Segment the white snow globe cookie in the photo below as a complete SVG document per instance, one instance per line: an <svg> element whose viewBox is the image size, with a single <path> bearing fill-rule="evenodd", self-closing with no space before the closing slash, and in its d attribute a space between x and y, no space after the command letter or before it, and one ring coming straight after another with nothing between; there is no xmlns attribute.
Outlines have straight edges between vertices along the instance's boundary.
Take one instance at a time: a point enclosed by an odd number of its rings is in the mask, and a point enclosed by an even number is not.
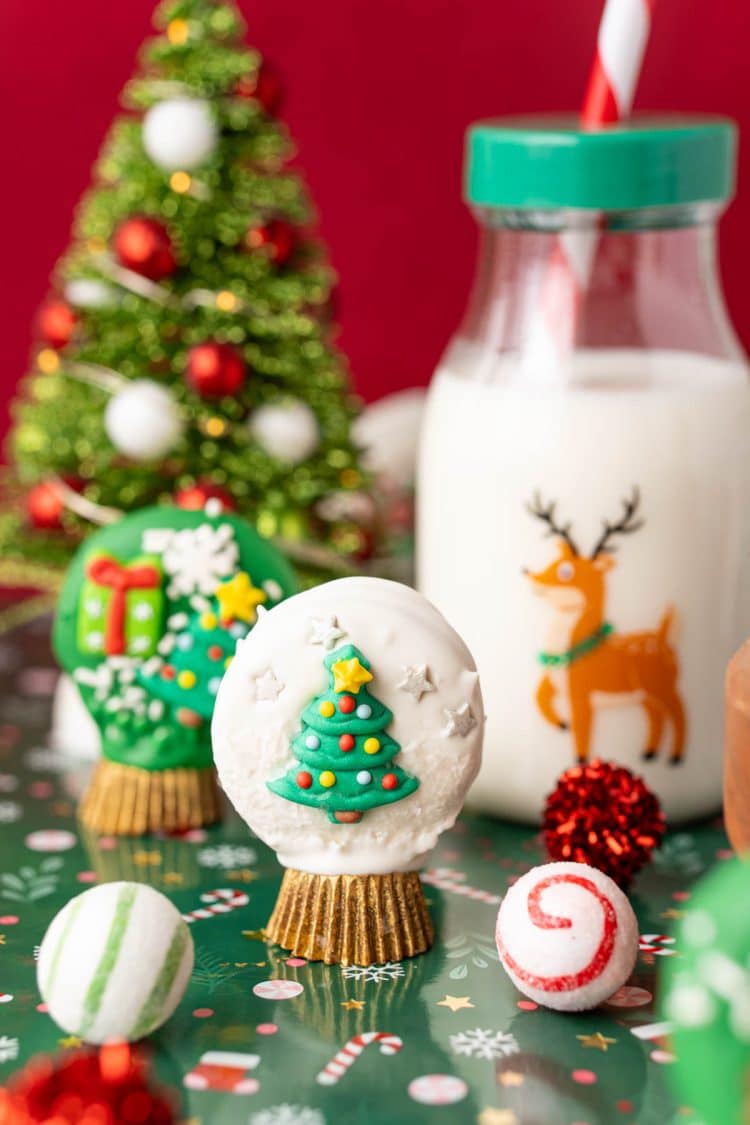
<svg viewBox="0 0 750 1125"><path fill-rule="evenodd" d="M466 645L433 605L410 587L376 578L344 578L292 597L261 617L251 634L242 641L217 695L212 730L214 754L223 789L255 833L277 852L286 874L267 932L273 941L307 959L368 964L396 960L427 950L434 936L417 872L441 833L453 825L480 764L484 712L477 670Z"/></svg>

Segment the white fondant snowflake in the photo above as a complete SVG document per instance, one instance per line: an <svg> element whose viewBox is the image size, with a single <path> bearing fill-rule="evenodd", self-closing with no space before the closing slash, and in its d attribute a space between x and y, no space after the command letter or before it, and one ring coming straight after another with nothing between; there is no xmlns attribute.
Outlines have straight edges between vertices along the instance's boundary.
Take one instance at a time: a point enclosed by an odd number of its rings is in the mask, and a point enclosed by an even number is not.
<svg viewBox="0 0 750 1125"><path fill-rule="evenodd" d="M4 1035L0 1036L0 1063L8 1062L17 1059L19 1051L19 1042L17 1038Z"/></svg>
<svg viewBox="0 0 750 1125"><path fill-rule="evenodd" d="M320 1111L311 1107L287 1103L280 1104L251 1114L248 1125L326 1125L326 1119Z"/></svg>
<svg viewBox="0 0 750 1125"><path fill-rule="evenodd" d="M20 819L22 812L22 808L16 801L0 801L0 823L8 824L13 823Z"/></svg>
<svg viewBox="0 0 750 1125"><path fill-rule="evenodd" d="M147 552L162 552L162 564L170 578L167 594L171 598L196 594L212 595L222 580L230 577L236 570L239 558L239 551L232 526L225 523L214 527L209 524L203 524L194 529L186 528L180 530L164 529L148 529L143 536L143 549Z"/></svg>
<svg viewBox="0 0 750 1125"><path fill-rule="evenodd" d="M149 603L141 602L134 607L133 612L134 619L140 621L147 621L153 618L154 614L154 609Z"/></svg>
<svg viewBox="0 0 750 1125"><path fill-rule="evenodd" d="M456 735L464 737L476 726L477 721L468 703L463 703L455 711L445 707L443 711L446 722L443 732L444 736L449 737Z"/></svg>
<svg viewBox="0 0 750 1125"><path fill-rule="evenodd" d="M512 1055L518 1053L520 1049L516 1038L510 1033L488 1029L474 1028L450 1036L451 1048L455 1054L480 1059L491 1060Z"/></svg>
<svg viewBox="0 0 750 1125"><path fill-rule="evenodd" d="M361 966L349 966L342 968L343 976L347 979L361 980L367 982L379 982L396 979L404 976L403 966L399 963L389 962L383 965Z"/></svg>
<svg viewBox="0 0 750 1125"><path fill-rule="evenodd" d="M416 703L420 701L423 695L435 691L435 685L431 682L429 669L426 664L416 666L407 666L403 668L403 677L396 686L414 697Z"/></svg>
<svg viewBox="0 0 750 1125"><path fill-rule="evenodd" d="M279 695L284 689L284 685L277 677L272 668L268 668L261 674L253 678L252 683L254 694L254 699L258 701L275 702Z"/></svg>
<svg viewBox="0 0 750 1125"><path fill-rule="evenodd" d="M198 862L201 866L213 868L230 869L254 864L257 859L257 854L254 849L247 846L227 844L221 844L202 848L197 853Z"/></svg>
<svg viewBox="0 0 750 1125"><path fill-rule="evenodd" d="M321 645L327 650L331 650L335 645L337 641L346 635L346 631L340 628L336 616L332 615L322 618L310 617L308 624L308 639L311 644Z"/></svg>

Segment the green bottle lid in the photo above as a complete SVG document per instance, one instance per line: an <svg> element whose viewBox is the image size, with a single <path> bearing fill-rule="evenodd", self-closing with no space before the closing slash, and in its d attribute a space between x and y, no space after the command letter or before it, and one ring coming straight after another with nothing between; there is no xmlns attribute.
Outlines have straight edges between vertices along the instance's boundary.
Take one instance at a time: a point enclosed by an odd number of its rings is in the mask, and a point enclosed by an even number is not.
<svg viewBox="0 0 750 1125"><path fill-rule="evenodd" d="M737 127L730 119L710 116L669 116L637 115L626 122L596 130L582 130L574 117L522 117L480 121L468 128L466 149L465 196L469 203L480 206L531 209L575 208L614 211L692 204L704 201L725 201L733 195L735 184Z"/></svg>

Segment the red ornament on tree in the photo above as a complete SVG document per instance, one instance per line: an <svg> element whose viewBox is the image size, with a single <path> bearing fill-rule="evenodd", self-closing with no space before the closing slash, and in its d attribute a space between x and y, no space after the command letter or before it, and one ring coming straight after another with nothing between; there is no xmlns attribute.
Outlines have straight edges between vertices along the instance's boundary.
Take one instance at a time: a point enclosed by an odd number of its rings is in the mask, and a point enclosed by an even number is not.
<svg viewBox="0 0 750 1125"><path fill-rule="evenodd" d="M59 299L54 299L49 301L40 309L37 320L38 330L43 340L53 348L58 349L63 348L70 340L75 324L76 318L74 313L67 303Z"/></svg>
<svg viewBox="0 0 750 1125"><path fill-rule="evenodd" d="M641 779L623 767L596 760L588 764L573 767L561 775L555 789L547 799L543 821L544 842L551 860L586 863L601 870L624 888L641 867L649 861L653 852L660 844L665 832L665 819L658 800Z"/></svg>
<svg viewBox="0 0 750 1125"><path fill-rule="evenodd" d="M245 236L245 244L249 250L265 253L275 265L282 266L287 263L293 254L297 244L297 233L294 227L283 219L270 220L267 224L250 227Z"/></svg>
<svg viewBox="0 0 750 1125"><path fill-rule="evenodd" d="M26 509L29 522L34 528L48 530L59 530L62 525L61 519L64 509L64 505L61 491L58 485L53 481L46 481L31 488L26 497Z"/></svg>
<svg viewBox="0 0 750 1125"><path fill-rule="evenodd" d="M220 486L207 481L198 481L194 485L180 489L175 495L175 504L181 508L191 510L202 510L209 500L218 500L226 511L236 511L236 504L230 492Z"/></svg>
<svg viewBox="0 0 750 1125"><path fill-rule="evenodd" d="M213 341L208 341L191 348L188 354L186 369L186 378L191 387L203 398L216 398L236 393L244 383L246 376L246 366L244 360L238 351L230 345Z"/></svg>
<svg viewBox="0 0 750 1125"><path fill-rule="evenodd" d="M171 275L177 267L177 263L170 235L164 225L157 220L146 216L132 216L120 224L116 229L113 236L113 247L118 260L123 266L152 280L158 281Z"/></svg>
<svg viewBox="0 0 750 1125"><path fill-rule="evenodd" d="M132 1125L136 1122L147 1122L151 1125L174 1125L177 1099L149 1084L144 1058L123 1043L107 1045L96 1051L77 1051L54 1060L41 1056L33 1060L0 1091L0 1121L9 1125L30 1125L53 1122L57 1125L77 1125L82 1122L106 1122L110 1125Z"/></svg>
<svg viewBox="0 0 750 1125"><path fill-rule="evenodd" d="M256 72L242 77L236 85L235 90L236 95L243 98L256 100L261 104L265 111L271 113L278 109L282 95L282 86L280 78L274 69L264 62Z"/></svg>

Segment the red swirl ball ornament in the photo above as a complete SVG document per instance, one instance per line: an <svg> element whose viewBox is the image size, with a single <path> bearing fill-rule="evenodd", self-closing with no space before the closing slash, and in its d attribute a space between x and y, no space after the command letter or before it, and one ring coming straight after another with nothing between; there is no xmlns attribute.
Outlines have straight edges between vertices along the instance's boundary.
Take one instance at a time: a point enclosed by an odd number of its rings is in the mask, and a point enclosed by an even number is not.
<svg viewBox="0 0 750 1125"><path fill-rule="evenodd" d="M277 219L264 224L250 227L245 236L245 245L249 250L263 253L277 266L284 266L292 256L297 244L297 234L294 227L286 221Z"/></svg>
<svg viewBox="0 0 750 1125"><path fill-rule="evenodd" d="M146 216L132 216L121 223L115 230L112 241L114 252L121 265L153 281L159 281L173 274L178 266L171 238L165 226L156 219Z"/></svg>
<svg viewBox="0 0 750 1125"><path fill-rule="evenodd" d="M543 820L543 837L550 859L585 863L602 871L624 888L637 872L649 861L654 850L659 847L665 832L665 819L658 800L641 779L623 767L597 760L587 764L573 767L561 775L555 789L547 798Z"/></svg>
<svg viewBox="0 0 750 1125"><path fill-rule="evenodd" d="M147 1122L151 1125L172 1125L176 1120L176 1099L168 1092L152 1086L148 1078L145 1058L124 1043L112 1043L96 1051L84 1050L61 1056L57 1059L40 1056L31 1061L0 1090L0 1121L5 1125L42 1125L78 1125L82 1122L112 1125L133 1125L137 1122Z"/></svg>
<svg viewBox="0 0 750 1125"><path fill-rule="evenodd" d="M235 394L245 382L247 371L245 361L239 352L231 345L214 341L207 341L191 348L188 353L185 375L188 383L203 399L213 399Z"/></svg>
<svg viewBox="0 0 750 1125"><path fill-rule="evenodd" d="M63 348L69 343L75 326L76 318L75 314L66 302L58 299L53 299L44 304L37 315L37 327L40 335L46 344L55 349Z"/></svg>

